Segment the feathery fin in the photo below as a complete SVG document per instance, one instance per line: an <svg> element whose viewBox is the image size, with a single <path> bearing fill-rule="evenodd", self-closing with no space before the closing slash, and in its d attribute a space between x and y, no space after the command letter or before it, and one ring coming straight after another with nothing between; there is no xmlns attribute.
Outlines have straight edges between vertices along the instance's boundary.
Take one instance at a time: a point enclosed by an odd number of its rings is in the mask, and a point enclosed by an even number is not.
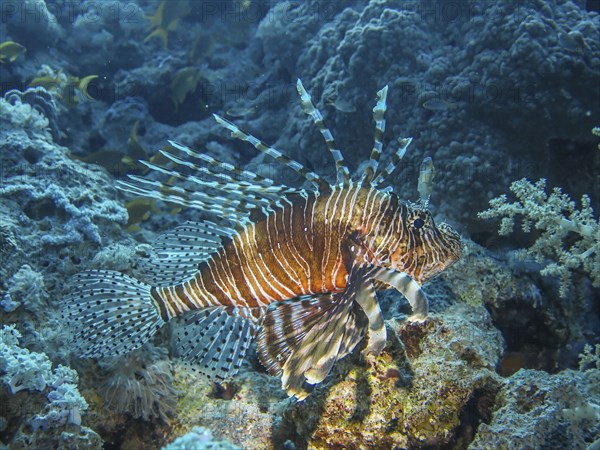
<svg viewBox="0 0 600 450"><path fill-rule="evenodd" d="M206 260L222 246L223 238L229 238L234 234L233 230L223 227L218 227L210 222L203 223L188 222L160 236L154 245L154 256L143 261L142 266L145 272L146 279L152 286L163 287L176 285L194 276L198 269L198 265Z"/></svg>
<svg viewBox="0 0 600 450"><path fill-rule="evenodd" d="M139 348L153 336L159 328L165 324L151 296L152 287L119 272L103 270L99 271L86 271L75 275L74 280L77 290L67 297L61 314L73 332L73 342L78 356L87 357L103 357L120 355Z"/></svg>
<svg viewBox="0 0 600 450"><path fill-rule="evenodd" d="M239 314L230 308L220 307L213 307L191 312L180 318L176 327L176 347L178 356L195 365L192 370L196 369L210 378L215 377L221 379L225 379L237 373L248 349L255 331L255 325L252 320Z"/></svg>
<svg viewBox="0 0 600 450"><path fill-rule="evenodd" d="M277 304L267 310L261 331L258 336L258 350L260 359L270 373L281 376L283 389L291 396L295 396L299 401L307 397L313 386L321 382L328 374L335 363L353 350L364 336L363 317L356 314L355 302L356 296L368 295L371 289L361 290L368 281L366 268L354 266L345 291L332 294L324 294L305 300L293 300Z"/></svg>

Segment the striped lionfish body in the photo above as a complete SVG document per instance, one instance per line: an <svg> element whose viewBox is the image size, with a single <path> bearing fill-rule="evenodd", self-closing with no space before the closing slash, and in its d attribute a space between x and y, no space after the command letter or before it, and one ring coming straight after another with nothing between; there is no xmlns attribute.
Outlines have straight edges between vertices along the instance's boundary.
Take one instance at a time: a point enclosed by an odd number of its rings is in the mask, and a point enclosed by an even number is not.
<svg viewBox="0 0 600 450"><path fill-rule="evenodd" d="M206 374L224 378L235 375L253 338L257 341L259 358L271 374L281 376L283 389L298 399L305 398L312 387L323 380L337 360L350 353L366 335L366 353L378 354L385 346L386 331L375 295L376 287L385 286L397 289L410 301L414 319L425 320L429 306L420 285L459 259L463 247L459 235L447 225L436 226L427 208L433 175L431 159L424 161L419 180L420 202L403 204L391 190L380 187L403 156L411 139L400 139L400 147L383 170L377 171L385 124L387 87L378 92L378 101L373 111L376 124L375 143L365 171L358 179L352 179L332 136L299 80L297 85L303 107L321 131L336 163L337 183L329 184L316 174L217 115L216 121L241 139L303 176L313 187L300 189L275 184L271 179L232 166L173 142L168 150L160 150L168 162L162 165L142 162L157 175L156 179L133 176L117 185L124 191L202 210L216 215L227 224L211 222L187 223L162 236L155 245L155 257L145 262L146 283L113 271L89 271L78 274L78 290L65 302L64 317L78 329L76 343L84 357L116 356L142 346L164 323L178 317L178 352Z"/></svg>

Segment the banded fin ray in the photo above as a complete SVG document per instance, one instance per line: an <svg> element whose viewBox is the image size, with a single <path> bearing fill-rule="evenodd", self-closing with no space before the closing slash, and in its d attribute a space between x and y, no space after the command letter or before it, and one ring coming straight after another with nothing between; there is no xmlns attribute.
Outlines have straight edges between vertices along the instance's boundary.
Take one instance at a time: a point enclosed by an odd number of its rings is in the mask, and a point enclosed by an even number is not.
<svg viewBox="0 0 600 450"><path fill-rule="evenodd" d="M249 143L261 152L271 157L283 165L289 168L297 173L313 184L318 189L324 191L328 190L330 185L314 172L308 169L298 162L286 156L278 150L267 145L254 136L243 131L234 124L226 119L216 114L212 115L219 124L230 131L233 137Z"/></svg>
<svg viewBox="0 0 600 450"><path fill-rule="evenodd" d="M386 106L388 87L387 85L377 92L378 101L373 109L373 118L375 122L374 147L373 147L363 178L363 185L366 186L367 184L372 182L374 177L377 172L379 161L383 146L383 138L385 131L386 123L384 116L387 106Z"/></svg>
<svg viewBox="0 0 600 450"><path fill-rule="evenodd" d="M428 314L428 300L420 285L407 274L403 272L399 272L391 270L382 270L375 273L372 278L384 283L397 290L409 301L412 309L413 315L408 318L409 321L425 321Z"/></svg>
<svg viewBox="0 0 600 450"><path fill-rule="evenodd" d="M194 183L195 187L204 188L200 191L189 192L189 196L199 199L205 202L215 197L203 192L208 188L216 189L225 192L227 201L222 203L229 204L237 209L253 209L258 206L268 206L271 201L245 189L245 184L237 183L221 183L214 181L203 180L192 174L183 174L177 170L168 168L145 161L141 161L142 164L158 173L169 176L169 182L165 183L165 189L170 189L174 191L174 180L177 179L183 182ZM133 178L133 180L139 181L140 176Z"/></svg>
<svg viewBox="0 0 600 450"><path fill-rule="evenodd" d="M186 155L192 158L197 159L209 165L222 171L230 174L228 176L230 181L243 180L250 186L260 186L262 187L274 185L274 181L267 177L262 176L246 169L239 169L231 164L224 162L206 154L196 152L188 147L171 140L169 140L170 145L177 149ZM214 171L209 171L209 173L214 173Z"/></svg>
<svg viewBox="0 0 600 450"><path fill-rule="evenodd" d="M81 272L73 277L78 289L65 299L61 315L73 332L73 340L78 356L95 358L120 355L139 348L153 336L165 323L159 314L158 309L151 298L151 286L118 272L103 270Z"/></svg>
<svg viewBox="0 0 600 450"><path fill-rule="evenodd" d="M211 222L188 222L160 236L154 245L154 255L150 258L145 259L142 264L146 279L151 285L158 287L164 287L178 284L194 276L198 269L198 265L206 260L221 247L224 238L232 238L235 234L234 230L219 226Z"/></svg>
<svg viewBox="0 0 600 450"><path fill-rule="evenodd" d="M370 284L368 277L373 268L363 266L354 266L351 272L346 290L338 293L320 295L308 300L282 302L267 310L262 328L257 337L259 357L269 372L281 376L283 390L301 400L307 396L314 385L320 383L329 373L335 362L352 352L364 335L363 316L357 315L356 302L366 304L368 300L358 300L364 296L373 296L374 292L371 287L364 287Z"/></svg>
<svg viewBox="0 0 600 450"><path fill-rule="evenodd" d="M272 200L283 194L298 193L298 189L276 184L270 179L247 170L237 169L230 164L219 161L211 157L200 158L201 155L182 145L169 140L171 145L186 155L199 159L213 161L214 165L226 173L198 165L188 159L184 159L168 151L158 150L161 154L175 164L189 169L191 173L195 173L201 176L185 175L178 171L174 171L164 166L144 161L141 163L154 170L161 171L177 178L193 182L202 188L213 188L241 198L253 198L256 203L262 200Z"/></svg>
<svg viewBox="0 0 600 450"><path fill-rule="evenodd" d="M302 300L290 300L276 304L268 310L257 337L258 352L261 362L271 375L282 376L282 387L289 395L301 400L308 396L313 386L326 377L334 363L351 352L363 337L363 328L358 326L349 301L341 302L337 298L339 294L323 294L308 298L304 295Z"/></svg>
<svg viewBox="0 0 600 450"><path fill-rule="evenodd" d="M374 187L381 185L394 171L406 153L408 147L412 141L412 138L401 138L397 141L399 142L399 146L396 152L392 156L388 164L383 171L374 178L371 184Z"/></svg>
<svg viewBox="0 0 600 450"><path fill-rule="evenodd" d="M364 282L358 287L356 295L356 302L362 309L368 321L367 345L363 352L365 354L379 355L386 345L387 335L385 325L380 307L375 295L376 289L373 282L370 280Z"/></svg>
<svg viewBox="0 0 600 450"><path fill-rule="evenodd" d="M331 154L332 154L336 167L336 175L338 185L348 186L350 183L350 176L348 167L347 167L342 153L339 149L330 130L325 126L322 114L314 105L310 95L304 87L300 79L297 79L297 90L299 94L303 110L306 114L310 116L322 135Z"/></svg>
<svg viewBox="0 0 600 450"><path fill-rule="evenodd" d="M119 190L143 197L152 198L166 202L202 210L207 213L223 218L233 224L239 223L244 224L247 220L250 210L239 210L241 203L224 197L212 196L204 192L192 191L179 186L169 185L159 181L133 175L128 175L132 182L122 180L118 180L116 186ZM251 205L253 210L256 205Z"/></svg>
<svg viewBox="0 0 600 450"><path fill-rule="evenodd" d="M225 379L236 374L239 369L252 340L255 330L255 324L252 319L243 316L236 311L225 307L213 307L191 312L180 318L175 332L176 340L177 355L189 363L196 365L192 370L197 370L209 377Z"/></svg>
<svg viewBox="0 0 600 450"><path fill-rule="evenodd" d="M165 164L148 161L139 161L154 173L153 177L128 174L129 180L117 180L116 187L121 190L136 195L155 199L183 206L195 208L228 220L233 224L245 223L252 210L259 209L264 213L271 210L273 205L283 196L295 193L302 193L303 190L275 184L272 180L248 170L237 169L232 165L212 157L195 152L187 147L169 140L172 147L158 152L168 160ZM182 155L175 155L178 150Z"/></svg>

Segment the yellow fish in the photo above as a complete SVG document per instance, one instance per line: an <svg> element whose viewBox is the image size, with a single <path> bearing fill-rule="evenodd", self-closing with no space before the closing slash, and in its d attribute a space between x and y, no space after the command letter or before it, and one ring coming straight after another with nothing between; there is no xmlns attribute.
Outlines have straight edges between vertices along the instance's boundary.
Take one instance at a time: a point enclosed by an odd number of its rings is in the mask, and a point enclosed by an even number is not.
<svg viewBox="0 0 600 450"><path fill-rule="evenodd" d="M28 86L31 87L41 86L50 91L56 91L64 103L69 107L73 107L78 102L77 91L79 91L84 98L90 100L95 100L89 93L88 90L89 85L94 79L98 78L98 75L91 75L81 78L70 76L66 76L59 70L55 75L38 77L32 79Z"/></svg>
<svg viewBox="0 0 600 450"><path fill-rule="evenodd" d="M176 73L170 84L171 94L171 99L173 100L176 109L184 102L188 94L193 93L196 89L199 81L201 77L199 68L193 67L184 67Z"/></svg>
<svg viewBox="0 0 600 450"><path fill-rule="evenodd" d="M26 48L23 46L13 41L7 41L0 43L0 63L4 63L6 59L11 62L15 61L18 56L26 52Z"/></svg>
<svg viewBox="0 0 600 450"><path fill-rule="evenodd" d="M150 22L153 29L146 37L144 43L154 37L158 37L162 40L164 49L168 49L168 33L176 29L180 20L191 12L191 8L188 0L162 0L158 8L153 16L145 16Z"/></svg>

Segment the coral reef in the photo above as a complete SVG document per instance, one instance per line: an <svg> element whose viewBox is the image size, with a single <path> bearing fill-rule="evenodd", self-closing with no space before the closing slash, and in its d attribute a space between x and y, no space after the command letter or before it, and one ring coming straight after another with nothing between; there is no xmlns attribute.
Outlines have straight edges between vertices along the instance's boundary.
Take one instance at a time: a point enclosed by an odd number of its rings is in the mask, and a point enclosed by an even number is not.
<svg viewBox="0 0 600 450"><path fill-rule="evenodd" d="M18 103L23 104L28 104L42 115L48 120L48 125L53 139L56 141L60 140L61 134L58 123L57 108L55 101L51 94L42 87L36 87L27 89L23 92L15 89L7 91L4 95L4 99L13 106Z"/></svg>
<svg viewBox="0 0 600 450"><path fill-rule="evenodd" d="M279 448L287 438L285 434L278 433L277 428L282 410L289 401L281 390L279 380L264 373L258 373L247 366L232 380L220 385L210 381L203 376L195 374L186 369L179 363L176 367L175 387L183 394L176 407L176 416L180 424L174 428L178 434L189 431L195 426L199 425L212 431L215 436L226 439L244 449L262 449Z"/></svg>
<svg viewBox="0 0 600 450"><path fill-rule="evenodd" d="M162 448L162 450L238 450L242 448L225 441L214 440L210 431L201 427L194 427L190 432L178 438L168 445Z"/></svg>
<svg viewBox="0 0 600 450"><path fill-rule="evenodd" d="M60 365L52 370L52 363L45 354L33 352L19 346L20 332L12 326L4 326L0 331L0 370L4 382L8 387L10 398L3 397L4 410L9 411L21 407L19 423L8 422L4 428L15 434L11 448L43 448L56 442L63 448L82 448L77 445L85 445L89 448L102 448L102 441L98 435L90 429L82 426L81 416L88 408L88 404L78 391L78 374L73 369ZM30 403L25 406L15 399L26 389L45 393L47 403L37 409ZM74 444L67 444L70 440ZM11 416L11 421L16 419Z"/></svg>
<svg viewBox="0 0 600 450"><path fill-rule="evenodd" d="M387 448L599 448L600 374L597 355L600 342L598 220L600 173L599 131L600 17L596 1L573 0L476 2L361 0L349 2L295 1L176 1L173 16L159 2L115 1L52 2L28 0L1 4L0 37L27 47L16 59L4 58L0 75L0 308L0 441L11 449L40 448L106 448ZM115 179L145 170L134 161L152 158L171 139L292 186L301 180L222 132L210 114L216 112L322 174L332 173L333 163L320 136L300 106L294 85L301 77L353 169L373 145L371 110L377 89L389 84L382 164L396 151L398 137L415 138L395 175L395 189L406 201L419 198L416 180L422 158L432 156L437 172L430 205L436 219L448 219L461 230L467 244L463 260L424 288L431 301L431 316L425 324L408 324L409 303L388 291L378 296L388 327L389 346L376 360L349 355L306 401L293 404L282 392L279 379L267 375L252 354L236 378L217 384L192 372L172 355L168 329L140 351L116 360L92 361L79 359L65 343L71 336L59 313L71 274L93 267L144 275L139 258L148 255L156 236L188 220L201 220L203 214L162 204L148 209L139 231L127 230L134 209L113 187ZM80 101L67 105L57 89L31 86L42 79L68 82ZM501 231L507 232L522 218L521 227L499 238L492 222L480 218L502 217ZM512 181L525 177L510 187L516 199L500 195ZM85 95L74 81L85 80ZM517 248L529 248L526 260ZM145 39L154 31L162 39Z"/></svg>
<svg viewBox="0 0 600 450"><path fill-rule="evenodd" d="M600 440L600 410L597 405L599 400L597 387L598 375L571 371L567 371L554 375L539 371L521 370L507 380L497 396L497 405L489 424L481 424L475 438L468 448L473 449L504 448L542 448L546 447L561 448L586 449L594 441Z"/></svg>

